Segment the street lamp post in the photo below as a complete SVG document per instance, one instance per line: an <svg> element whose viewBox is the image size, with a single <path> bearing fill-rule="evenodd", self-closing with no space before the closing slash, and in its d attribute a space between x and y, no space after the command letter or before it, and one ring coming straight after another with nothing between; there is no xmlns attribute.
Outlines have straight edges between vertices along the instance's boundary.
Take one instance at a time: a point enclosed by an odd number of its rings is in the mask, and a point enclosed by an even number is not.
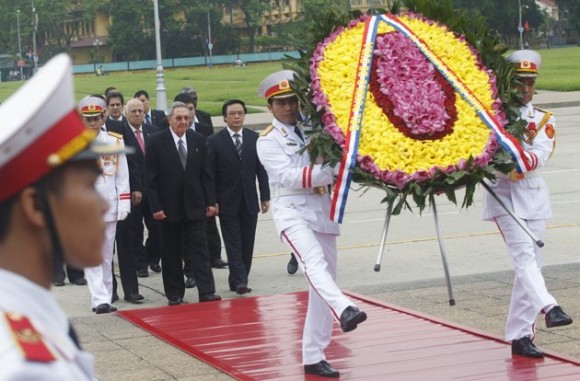
<svg viewBox="0 0 580 381"><path fill-rule="evenodd" d="M155 30L156 52L157 65L156 70L156 92L157 108L165 112L167 111L166 92L163 70L161 52L160 30L159 9L158 4L158 0L154 0L154 24Z"/></svg>
<svg viewBox="0 0 580 381"><path fill-rule="evenodd" d="M103 42L99 39L97 38L92 44L95 49L94 58L94 62L93 62L95 74L96 72L98 76L103 74L101 70L97 70L96 64L99 60L98 53L99 55L99 49L103 44Z"/></svg>
<svg viewBox="0 0 580 381"><path fill-rule="evenodd" d="M523 44L523 33L524 29L522 25L522 11L521 0L518 0L518 9L519 15L518 28L520 45L520 49L523 49L524 45Z"/></svg>
<svg viewBox="0 0 580 381"><path fill-rule="evenodd" d="M19 58L18 61L18 65L20 68L20 78L22 81L23 77L22 56L21 40L20 29L20 23L19 18L20 14L20 10L18 8L17 13L17 24L18 44L18 54Z"/></svg>
<svg viewBox="0 0 580 381"><path fill-rule="evenodd" d="M36 38L36 34L38 26L38 14L36 13L36 9L33 2L32 3L33 22L33 58L32 56L33 62L33 73L36 73L38 68L37 66L38 60L37 51Z"/></svg>
<svg viewBox="0 0 580 381"><path fill-rule="evenodd" d="M209 54L208 67L212 69L212 53L213 45L211 35L210 13L210 7L209 0L208 1L207 19L208 27L208 45L207 43Z"/></svg>

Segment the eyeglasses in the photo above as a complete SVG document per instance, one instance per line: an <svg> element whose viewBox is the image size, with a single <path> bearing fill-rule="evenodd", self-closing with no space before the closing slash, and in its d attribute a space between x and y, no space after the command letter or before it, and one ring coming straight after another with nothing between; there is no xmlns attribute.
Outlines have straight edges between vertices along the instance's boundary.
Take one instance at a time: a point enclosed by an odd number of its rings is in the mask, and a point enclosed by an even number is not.
<svg viewBox="0 0 580 381"><path fill-rule="evenodd" d="M245 112L243 111L230 111L232 112L227 112L227 115L230 116L244 116L245 114Z"/></svg>
<svg viewBox="0 0 580 381"><path fill-rule="evenodd" d="M134 114L143 114L144 112L144 110L136 109L134 110L130 110L129 113Z"/></svg>
<svg viewBox="0 0 580 381"><path fill-rule="evenodd" d="M190 121L190 117L188 116L174 116L175 120L180 121L180 122L183 121Z"/></svg>

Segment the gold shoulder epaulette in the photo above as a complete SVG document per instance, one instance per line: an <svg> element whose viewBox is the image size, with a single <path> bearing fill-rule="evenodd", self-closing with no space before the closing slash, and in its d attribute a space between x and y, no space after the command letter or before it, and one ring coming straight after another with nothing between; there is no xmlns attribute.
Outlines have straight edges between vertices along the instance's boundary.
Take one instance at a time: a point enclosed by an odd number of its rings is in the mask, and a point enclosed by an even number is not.
<svg viewBox="0 0 580 381"><path fill-rule="evenodd" d="M544 113L550 113L550 111L535 107L534 108L534 109L540 111Z"/></svg>
<svg viewBox="0 0 580 381"><path fill-rule="evenodd" d="M123 139L123 135L115 132L107 131L109 135L119 139Z"/></svg>
<svg viewBox="0 0 580 381"><path fill-rule="evenodd" d="M48 363L56 360L55 356L47 346L42 336L36 329L28 318L19 314L9 313L2 313L8 325L9 330L12 334L14 340L23 356L27 361Z"/></svg>
<svg viewBox="0 0 580 381"><path fill-rule="evenodd" d="M260 136L265 136L269 134L274 128L274 126L273 125L269 125L267 128L260 133Z"/></svg>

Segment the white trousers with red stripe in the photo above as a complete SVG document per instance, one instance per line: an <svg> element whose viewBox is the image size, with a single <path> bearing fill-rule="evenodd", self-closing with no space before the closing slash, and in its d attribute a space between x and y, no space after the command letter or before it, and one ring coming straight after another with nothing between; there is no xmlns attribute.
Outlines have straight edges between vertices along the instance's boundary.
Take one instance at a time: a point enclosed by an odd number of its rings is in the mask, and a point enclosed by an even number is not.
<svg viewBox="0 0 580 381"><path fill-rule="evenodd" d="M337 267L336 235L315 232L305 224L299 224L291 227L282 232L283 239L288 244L295 255L310 285L309 292L309 300L303 334L303 343L302 348L304 365L314 364L326 359L324 351L330 342L333 325L333 320L339 320L341 314L347 306L355 306L341 291L335 282Z"/></svg>
<svg viewBox="0 0 580 381"><path fill-rule="evenodd" d="M508 215L494 217L508 248L515 271L515 277L512 292L510 306L505 331L505 337L508 341L519 339L525 336L534 337L534 325L537 317L543 309L548 310L553 306L558 305L555 299L548 291L541 270L543 263L543 249L539 248L515 221ZM523 220L538 239L543 240L545 235L545 220Z"/></svg>
<svg viewBox="0 0 580 381"><path fill-rule="evenodd" d="M101 264L98 266L85 269L85 276L91 293L92 305L93 308L101 304L111 304L113 280L112 277L112 261L115 239L117 221L106 222L105 239L102 249L102 256L103 256Z"/></svg>

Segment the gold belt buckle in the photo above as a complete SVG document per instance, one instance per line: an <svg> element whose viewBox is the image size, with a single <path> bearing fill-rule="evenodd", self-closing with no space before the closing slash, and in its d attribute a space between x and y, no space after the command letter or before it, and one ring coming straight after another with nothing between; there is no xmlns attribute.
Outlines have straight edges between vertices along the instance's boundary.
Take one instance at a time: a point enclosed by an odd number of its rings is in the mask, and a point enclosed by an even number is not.
<svg viewBox="0 0 580 381"><path fill-rule="evenodd" d="M324 186L317 186L319 187L314 187L314 189L313 189L315 194L322 195L326 193L326 190Z"/></svg>

